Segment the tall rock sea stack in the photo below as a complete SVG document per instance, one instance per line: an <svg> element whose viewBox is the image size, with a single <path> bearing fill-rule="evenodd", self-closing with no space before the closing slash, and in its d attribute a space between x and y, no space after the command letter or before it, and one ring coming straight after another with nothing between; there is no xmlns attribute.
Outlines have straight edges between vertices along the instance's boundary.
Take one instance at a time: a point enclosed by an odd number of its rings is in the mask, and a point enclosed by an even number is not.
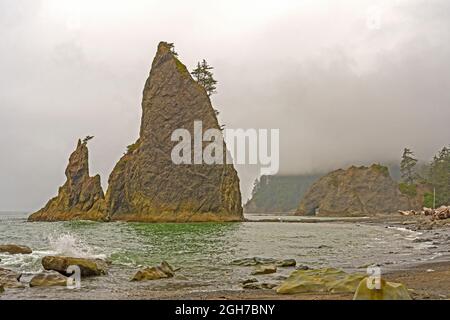
<svg viewBox="0 0 450 320"><path fill-rule="evenodd" d="M171 51L170 46L162 41L158 47L157 53L153 61L149 78L146 82L143 94L142 108L143 112L139 138L133 145L129 146L128 151L118 162L110 176L108 190L106 196L106 207L111 220L142 221L156 222L161 221L177 222L200 221L238 221L243 219L238 175L232 164L173 164L171 157L172 148L178 143L171 141L171 136L175 129L186 128L191 134L191 145L194 146L194 121L202 121L203 132L208 129L220 129L215 113L205 89L194 80L186 68ZM224 156L227 151L224 146Z"/></svg>
<svg viewBox="0 0 450 320"><path fill-rule="evenodd" d="M81 219L86 220L106 220L106 215L98 210L96 206L104 199L104 194L101 186L99 174L93 177L89 177L88 150L86 143L79 140L76 149L71 155L65 173L67 179L63 186L60 187L57 196L49 201L44 208L33 214L29 218L30 221L55 221Z"/></svg>

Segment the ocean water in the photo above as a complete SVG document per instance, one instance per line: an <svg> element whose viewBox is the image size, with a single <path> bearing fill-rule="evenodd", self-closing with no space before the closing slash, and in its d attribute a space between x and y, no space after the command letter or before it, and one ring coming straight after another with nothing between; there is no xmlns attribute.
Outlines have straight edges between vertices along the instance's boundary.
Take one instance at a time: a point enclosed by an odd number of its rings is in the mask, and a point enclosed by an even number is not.
<svg viewBox="0 0 450 320"><path fill-rule="evenodd" d="M165 297L175 294L189 296L191 292L225 290L241 290L240 281L251 277L252 267L236 266L230 263L236 259L255 256L281 259L294 258L299 263L311 267L335 267L350 271L365 271L364 266L375 263L386 269L412 263L434 259L449 251L430 242L414 242L419 233L397 228L388 228L357 223L283 223L261 222L225 223L160 224L128 223L123 222L103 223L80 221L46 223L26 221L27 213L0 213L0 244L10 243L27 245L35 251L30 255L16 255L0 254L0 267L23 272L22 280L25 284L34 274L42 270L41 259L47 255L61 255L104 258L112 262L108 276L82 279L82 288L77 290L63 288L37 288L9 289L0 295L0 299L20 298L35 299L100 299ZM144 282L130 282L129 280L140 267L158 264L164 260L179 269L174 278ZM294 268L280 268L276 275L262 276L263 281L278 281L280 275L288 275ZM256 220L262 216L251 215L247 217Z"/></svg>

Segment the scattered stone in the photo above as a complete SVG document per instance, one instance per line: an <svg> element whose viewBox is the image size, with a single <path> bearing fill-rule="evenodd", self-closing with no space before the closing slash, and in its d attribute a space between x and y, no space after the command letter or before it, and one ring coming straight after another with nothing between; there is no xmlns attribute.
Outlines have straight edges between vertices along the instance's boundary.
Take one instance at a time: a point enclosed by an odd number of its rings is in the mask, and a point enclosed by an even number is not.
<svg viewBox="0 0 450 320"><path fill-rule="evenodd" d="M0 245L0 253L8 253L13 255L14 254L30 254L32 253L32 249L26 246L10 244L6 244L4 245Z"/></svg>
<svg viewBox="0 0 450 320"><path fill-rule="evenodd" d="M277 285L272 283L250 283L243 285L243 289L256 290L261 290L259 289L265 290L269 290L274 288L278 286Z"/></svg>
<svg viewBox="0 0 450 320"><path fill-rule="evenodd" d="M416 243L430 242L434 241L432 239L424 238L416 238L411 242Z"/></svg>
<svg viewBox="0 0 450 320"><path fill-rule="evenodd" d="M18 273L14 271L7 269L0 268L0 287L7 288L24 288L23 284L20 283L20 279L22 275L21 273Z"/></svg>
<svg viewBox="0 0 450 320"><path fill-rule="evenodd" d="M103 260L99 259L93 259L81 258L58 256L47 256L42 259L42 264L45 270L51 270L56 271L66 276L71 276L67 272L68 266L78 266L81 271L81 276L84 277L106 275L108 267L107 263Z"/></svg>
<svg viewBox="0 0 450 320"><path fill-rule="evenodd" d="M402 284L398 283L388 282L381 278L380 285L380 289L372 288L368 284L369 279L367 277L361 280L354 295L353 300L412 300L412 299L406 287Z"/></svg>
<svg viewBox="0 0 450 320"><path fill-rule="evenodd" d="M252 275L260 275L276 273L277 271L277 267L274 265L259 265L261 266L256 266L253 272L252 271Z"/></svg>
<svg viewBox="0 0 450 320"><path fill-rule="evenodd" d="M247 279L243 281L242 282L243 285L247 285L246 284L258 282L259 281L255 278L249 278L251 279Z"/></svg>
<svg viewBox="0 0 450 320"><path fill-rule="evenodd" d="M241 266L247 266L268 265L274 265L278 267L293 267L297 264L295 259L279 259L269 258L255 257L251 257L249 258L245 258L237 259L232 261L231 264Z"/></svg>
<svg viewBox="0 0 450 320"><path fill-rule="evenodd" d="M166 278L170 278L174 276L174 268L167 263L168 262L163 261L159 266L150 267L140 270L135 274L131 280L132 281L158 280L159 279Z"/></svg>
<svg viewBox="0 0 450 320"><path fill-rule="evenodd" d="M30 287L40 287L61 286L66 286L67 284L67 280L68 278L61 274L57 272L53 271L45 271L33 276L33 277L30 282Z"/></svg>
<svg viewBox="0 0 450 320"><path fill-rule="evenodd" d="M325 268L321 269L299 270L292 272L290 276L281 284L277 290L277 293L282 294L311 293L318 292L322 293L326 292L337 293L354 293L360 282L366 275L360 274L348 274L340 270L332 268Z"/></svg>
<svg viewBox="0 0 450 320"><path fill-rule="evenodd" d="M296 270L309 270L310 268L306 265L300 265L296 267Z"/></svg>

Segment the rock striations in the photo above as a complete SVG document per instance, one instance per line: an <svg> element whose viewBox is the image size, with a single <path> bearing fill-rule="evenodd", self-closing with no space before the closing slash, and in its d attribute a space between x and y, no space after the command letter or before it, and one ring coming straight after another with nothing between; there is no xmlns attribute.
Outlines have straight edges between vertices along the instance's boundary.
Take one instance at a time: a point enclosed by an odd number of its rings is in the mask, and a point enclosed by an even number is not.
<svg viewBox="0 0 450 320"><path fill-rule="evenodd" d="M300 203L297 214L302 215L335 216L351 216L381 214L392 213L402 210L420 208L422 204L423 194L418 194L414 197L403 194L400 190L398 183L391 178L388 168L380 165L375 164L369 167L352 167L346 170L336 170L323 177L313 184Z"/></svg>
<svg viewBox="0 0 450 320"><path fill-rule="evenodd" d="M116 165L109 178L109 186L104 198L101 190L99 177L89 178L87 166L87 147L81 143L72 156L67 172L68 181L60 190L58 197L50 201L45 208L31 216L29 220L62 220L71 219L114 220L156 222L229 221L242 221L243 217L238 175L232 164L173 164L171 157L172 149L178 142L170 140L175 129L186 129L191 133L192 147L194 143L194 121L202 121L203 132L209 129L220 129L216 115L205 89L194 81L186 68L172 52L168 44L161 41L153 62L149 78L146 82L143 94L142 108L143 112L139 137L135 143L129 146L127 152ZM224 154L227 153L225 143L222 139Z"/></svg>
<svg viewBox="0 0 450 320"><path fill-rule="evenodd" d="M86 220L105 220L105 215L96 210L95 205L104 199L104 194L102 189L99 174L93 177L89 177L88 150L86 143L79 140L76 149L71 155L65 173L67 179L63 186L60 187L57 196L49 201L46 206L29 217L29 221L55 221L81 219Z"/></svg>

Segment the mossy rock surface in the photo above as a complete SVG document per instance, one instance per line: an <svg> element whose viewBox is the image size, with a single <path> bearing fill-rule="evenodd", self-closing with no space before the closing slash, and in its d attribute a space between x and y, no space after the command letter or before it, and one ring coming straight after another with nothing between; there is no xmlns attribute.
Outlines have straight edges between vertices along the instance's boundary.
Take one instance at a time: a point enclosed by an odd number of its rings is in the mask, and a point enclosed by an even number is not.
<svg viewBox="0 0 450 320"><path fill-rule="evenodd" d="M360 282L353 298L353 300L412 300L412 299L407 289L403 284L390 282L381 279L380 285L380 289L373 288L375 287L370 284L370 279L366 277L362 280Z"/></svg>
<svg viewBox="0 0 450 320"><path fill-rule="evenodd" d="M361 274L349 274L341 270L330 268L322 268L324 269L301 270L297 270L291 273L291 274L280 286L277 290L277 293L282 294L313 293L354 293L361 281L366 276Z"/></svg>

